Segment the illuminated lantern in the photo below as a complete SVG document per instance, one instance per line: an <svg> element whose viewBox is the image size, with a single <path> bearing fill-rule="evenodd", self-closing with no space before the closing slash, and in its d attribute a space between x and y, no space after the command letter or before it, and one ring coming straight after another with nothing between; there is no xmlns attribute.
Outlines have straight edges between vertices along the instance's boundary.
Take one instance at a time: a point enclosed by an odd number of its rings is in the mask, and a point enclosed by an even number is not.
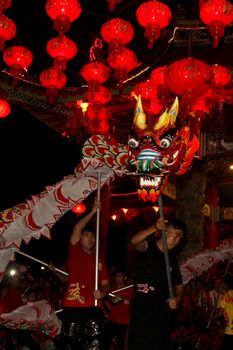
<svg viewBox="0 0 233 350"><path fill-rule="evenodd" d="M87 112L86 111L86 116L89 120L93 121L93 120L97 119L100 121L108 121L111 117L111 112L106 108L102 105L96 104L94 103L93 105L89 106Z"/></svg>
<svg viewBox="0 0 233 350"><path fill-rule="evenodd" d="M76 214L83 214L86 210L86 206L82 203L80 203L76 205L71 209L73 213L74 212Z"/></svg>
<svg viewBox="0 0 233 350"><path fill-rule="evenodd" d="M3 14L0 18L0 51L4 51L5 41L13 39L16 35L16 32L17 30L14 22L10 19L4 15Z"/></svg>
<svg viewBox="0 0 233 350"><path fill-rule="evenodd" d="M191 107L191 111L190 115L194 115L195 119L195 124L193 130L193 132L199 134L200 132L203 120L204 120L205 114L209 112L209 108L206 102L206 96L204 95L200 95L202 96L199 96Z"/></svg>
<svg viewBox="0 0 233 350"><path fill-rule="evenodd" d="M172 18L172 14L170 8L166 5L161 2L157 1L149 1L141 4L138 8L136 12L136 16L139 24L145 28L145 32L144 36L148 39L148 47L149 49L153 48L154 43L160 36L160 32L164 27L168 26Z"/></svg>
<svg viewBox="0 0 233 350"><path fill-rule="evenodd" d="M100 33L104 41L106 41L109 45L109 52L114 51L116 55L121 52L123 45L125 45L129 43L133 38L134 34L134 29L132 25L127 21L119 18L109 20L103 24L101 28Z"/></svg>
<svg viewBox="0 0 233 350"><path fill-rule="evenodd" d="M211 68L213 74L213 78L212 85L215 87L223 87L230 83L231 79L231 72L226 68L220 65L216 64L214 64Z"/></svg>
<svg viewBox="0 0 233 350"><path fill-rule="evenodd" d="M108 122L106 121L100 121L96 119L97 120L95 120L90 124L89 128L92 134L100 133L103 134L109 133L108 132L110 128L110 126Z"/></svg>
<svg viewBox="0 0 233 350"><path fill-rule="evenodd" d="M11 6L12 0L0 0L0 16L1 16L4 10L9 8Z"/></svg>
<svg viewBox="0 0 233 350"><path fill-rule="evenodd" d="M103 86L100 86L99 90L93 93L92 94L89 90L87 93L87 98L90 102L102 104L106 104L111 101L112 94L110 90Z"/></svg>
<svg viewBox="0 0 233 350"><path fill-rule="evenodd" d="M7 101L0 99L0 118L4 118L8 116L11 112L11 107L9 103Z"/></svg>
<svg viewBox="0 0 233 350"><path fill-rule="evenodd" d="M54 68L57 69L61 70L65 70L67 66L67 61L71 59L77 54L78 50L77 46L73 41L68 38L64 36L62 37L57 37L50 40L49 41L46 48L49 55L53 58L54 58Z"/></svg>
<svg viewBox="0 0 233 350"><path fill-rule="evenodd" d="M76 0L47 0L46 6L46 10L47 14L50 18L54 20L54 29L59 32L59 34L69 31L70 27L70 22L72 22L77 19L80 15L82 10L80 3Z"/></svg>
<svg viewBox="0 0 233 350"><path fill-rule="evenodd" d="M166 85L164 75L167 68L167 66L163 66L155 69L151 72L149 81L155 88L157 93L157 97L159 97L160 101L160 105L166 106L168 102L167 99L168 98L170 94L169 90Z"/></svg>
<svg viewBox="0 0 233 350"><path fill-rule="evenodd" d="M127 48L123 47L120 54L115 55L115 53L114 52L110 52L107 59L109 66L115 70L114 78L115 78L118 83L118 87L121 88L123 87L123 82L127 79L128 75L128 72L132 70L137 66L138 62L137 57L134 52Z"/></svg>
<svg viewBox="0 0 233 350"><path fill-rule="evenodd" d="M108 9L111 13L112 12L115 10L116 5L117 5L122 1L120 0L107 0L107 1L109 5Z"/></svg>
<svg viewBox="0 0 233 350"><path fill-rule="evenodd" d="M225 27L231 24L233 20L233 5L229 1L225 0L211 0L202 3L200 7L200 17L203 22L209 27L209 31L213 39L213 47L216 48L218 47L219 39L223 37L224 33Z"/></svg>
<svg viewBox="0 0 233 350"><path fill-rule="evenodd" d="M98 91L99 87L100 84L104 82L109 78L110 72L109 68L103 64L99 62L91 62L83 66L80 73L83 78L84 79L88 82L88 86L92 93L93 92Z"/></svg>
<svg viewBox="0 0 233 350"><path fill-rule="evenodd" d="M101 121L99 125L99 127L97 131L103 134L107 133L109 131L110 127L109 123L106 121Z"/></svg>
<svg viewBox="0 0 233 350"><path fill-rule="evenodd" d="M203 62L191 57L187 57L189 58L182 59L175 62L169 66L167 68L164 75L166 85L170 91L177 95L181 95L184 103L189 104L191 103L192 98L205 92L208 88L207 84L210 80L211 74L211 70L209 66Z"/></svg>
<svg viewBox="0 0 233 350"><path fill-rule="evenodd" d="M149 79L152 84L156 86L163 85L165 85L164 74L167 68L167 66L161 66L163 67L159 67L153 70L150 75L150 79Z"/></svg>
<svg viewBox="0 0 233 350"><path fill-rule="evenodd" d="M140 95L143 101L143 104L147 113L151 113L155 114L159 113L162 109L163 107L157 97L157 92L155 86L153 85L148 81L146 82L142 82L135 85L134 89L134 93L137 97L138 96ZM148 100L149 104L147 105L146 103Z"/></svg>
<svg viewBox="0 0 233 350"><path fill-rule="evenodd" d="M46 93L48 98L49 103L53 103L55 99L58 94L58 90L62 89L65 86L67 79L64 73L53 68L50 68L46 70L42 72L41 72L39 77L42 87L43 85L46 89Z"/></svg>
<svg viewBox="0 0 233 350"><path fill-rule="evenodd" d="M31 52L26 48L22 46L13 46L6 49L5 50L3 54L3 59L6 64L10 67L10 73L14 76L14 80L13 84L15 85L17 81L18 75L22 74L23 70L28 68L31 64L33 60L33 56Z"/></svg>
<svg viewBox="0 0 233 350"><path fill-rule="evenodd" d="M156 98L156 90L155 88L150 82L146 81L147 82L142 82L135 85L134 90L134 94L138 96L141 95L141 98L147 100L151 100L155 98Z"/></svg>

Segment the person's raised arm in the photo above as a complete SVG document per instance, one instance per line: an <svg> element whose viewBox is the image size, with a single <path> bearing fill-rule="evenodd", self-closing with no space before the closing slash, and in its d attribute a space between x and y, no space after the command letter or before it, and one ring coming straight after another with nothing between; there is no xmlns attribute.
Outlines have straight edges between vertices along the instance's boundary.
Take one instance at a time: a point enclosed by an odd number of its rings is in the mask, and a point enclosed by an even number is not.
<svg viewBox="0 0 233 350"><path fill-rule="evenodd" d="M156 223L156 224L153 225L144 230L139 231L139 232L130 239L131 243L135 248L137 251L142 252L146 250L148 246L148 244L146 240L151 234L154 234L156 236L161 229L165 228L166 224L166 222L164 219L160 218L159 218Z"/></svg>
<svg viewBox="0 0 233 350"><path fill-rule="evenodd" d="M82 231L86 226L94 215L96 214L97 210L100 206L100 204L96 199L90 212L80 219L75 225L71 235L70 242L73 246L74 245L80 240Z"/></svg>

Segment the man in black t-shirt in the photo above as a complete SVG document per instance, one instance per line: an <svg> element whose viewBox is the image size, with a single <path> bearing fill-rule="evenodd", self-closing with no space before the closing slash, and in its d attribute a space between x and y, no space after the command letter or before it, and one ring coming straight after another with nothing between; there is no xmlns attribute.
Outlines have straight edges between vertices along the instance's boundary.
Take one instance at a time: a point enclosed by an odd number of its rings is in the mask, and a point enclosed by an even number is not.
<svg viewBox="0 0 233 350"><path fill-rule="evenodd" d="M139 253L136 259L135 266L135 297L132 306L128 331L128 341L127 339L128 350L167 350L169 345L169 339L171 328L171 309L176 309L181 300L183 292L183 287L181 273L175 256L171 250L177 246L186 233L186 226L181 220L175 219L166 223L164 219L159 219L156 224L138 233L132 237L131 242ZM165 260L163 240L161 236L156 241L148 240L149 236L153 234L157 235L157 231L165 229L169 259L171 278L174 291L174 297L169 297L169 291L167 273Z"/></svg>

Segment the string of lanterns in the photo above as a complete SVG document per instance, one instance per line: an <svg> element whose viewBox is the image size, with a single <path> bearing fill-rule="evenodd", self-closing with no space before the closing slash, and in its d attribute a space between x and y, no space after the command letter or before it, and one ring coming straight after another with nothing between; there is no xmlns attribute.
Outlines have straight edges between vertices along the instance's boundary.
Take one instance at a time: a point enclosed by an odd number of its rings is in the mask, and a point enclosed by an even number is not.
<svg viewBox="0 0 233 350"><path fill-rule="evenodd" d="M139 64L136 54L126 46L134 39L134 28L131 23L120 18L114 18L105 22L100 29L101 38L108 46L108 55L105 63L99 60L93 52L89 62L82 67L80 74L87 83L87 98L89 105L86 113L91 131L108 132L110 115L105 106L111 101L111 91L102 85L113 75L118 89L122 89L129 73L135 69ZM187 57L166 67L158 67L151 73L149 81L138 84L134 87L134 94L141 94L142 98L149 102L148 113L158 114L166 104L170 94L176 94L181 96L183 102L190 110L197 111L197 103L211 97L208 95L210 87L215 91L215 99L221 100L224 88L231 82L231 74L226 68L221 67L223 73L216 73L221 68L212 68L202 62L191 57ZM67 80L65 73L68 61L74 59L78 53L78 48L75 42L66 36L70 29L71 24L80 17L82 10L79 0L47 0L45 8L47 15L54 21L54 28L57 32L58 36L49 40L46 46L47 52L53 59L53 66L40 73L39 78L40 84L45 88L49 103L54 103L60 90L66 86ZM11 0L0 0L0 48L3 52L3 58L13 77L13 83L16 87L17 79L31 66L33 59L33 55L30 50L22 46L14 46L4 49L5 43L16 36L17 29L13 21L6 17L3 12L11 6ZM147 1L139 5L136 11L136 18L140 26L144 27L149 49L153 48L154 42L159 39L161 30L168 26L172 19L172 13L169 7L160 1ZM228 0L209 0L200 2L200 18L208 27L213 39L213 47L217 47L220 39L224 34L224 28L233 22L233 6ZM109 12L114 12L121 0L107 0ZM99 40L94 46L101 49L103 43Z"/></svg>

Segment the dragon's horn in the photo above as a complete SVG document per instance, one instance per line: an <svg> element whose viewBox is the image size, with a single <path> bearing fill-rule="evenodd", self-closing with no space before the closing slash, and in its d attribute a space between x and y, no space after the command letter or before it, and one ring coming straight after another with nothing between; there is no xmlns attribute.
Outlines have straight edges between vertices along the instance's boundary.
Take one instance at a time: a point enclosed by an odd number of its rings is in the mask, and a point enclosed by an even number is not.
<svg viewBox="0 0 233 350"><path fill-rule="evenodd" d="M146 116L143 110L141 98L140 94L137 98L136 96L137 102L135 109L134 118L134 122L133 122L136 127L142 130L145 130L147 126L146 123Z"/></svg>
<svg viewBox="0 0 233 350"><path fill-rule="evenodd" d="M154 129L154 130L158 130L162 128L163 127L167 128L169 125L174 126L176 121L176 118L178 114L179 106L179 102L177 96L168 112L167 109L163 112L159 118L158 122L155 124Z"/></svg>

